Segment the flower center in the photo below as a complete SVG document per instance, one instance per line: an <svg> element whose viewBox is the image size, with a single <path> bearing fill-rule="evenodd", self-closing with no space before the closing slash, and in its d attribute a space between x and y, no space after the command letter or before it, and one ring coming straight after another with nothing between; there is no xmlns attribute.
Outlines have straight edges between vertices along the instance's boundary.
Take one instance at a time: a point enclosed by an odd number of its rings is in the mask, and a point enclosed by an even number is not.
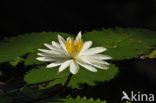
<svg viewBox="0 0 156 103"><path fill-rule="evenodd" d="M70 38L66 40L66 45L65 43L66 47L66 48L68 52L71 56L72 57L75 59L76 59L84 44L83 39L82 41L80 37L79 40L75 39L75 40L72 38Z"/></svg>

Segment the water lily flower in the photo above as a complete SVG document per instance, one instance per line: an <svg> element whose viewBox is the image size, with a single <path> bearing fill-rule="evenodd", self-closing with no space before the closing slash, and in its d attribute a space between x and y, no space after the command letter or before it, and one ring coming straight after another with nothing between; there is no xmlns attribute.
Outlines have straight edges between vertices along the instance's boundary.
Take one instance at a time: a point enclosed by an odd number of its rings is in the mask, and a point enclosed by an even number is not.
<svg viewBox="0 0 156 103"><path fill-rule="evenodd" d="M37 49L41 52L37 54L41 57L39 57L35 58L40 61L52 62L46 66L48 67L46 68L51 68L53 67L60 66L58 72L62 72L64 70L69 67L70 71L72 74L76 74L78 71L80 66L81 66L92 72L97 72L97 68L106 70L108 67L109 63L104 60L112 59L110 56L101 54L99 54L107 50L103 47L98 47L90 48L92 44L92 41L88 41L84 42L82 39L82 36L80 31L75 39L74 39L70 37L67 38L66 41L59 35L58 34L58 39L59 43L54 41L50 44L45 43L44 45L49 49Z"/></svg>

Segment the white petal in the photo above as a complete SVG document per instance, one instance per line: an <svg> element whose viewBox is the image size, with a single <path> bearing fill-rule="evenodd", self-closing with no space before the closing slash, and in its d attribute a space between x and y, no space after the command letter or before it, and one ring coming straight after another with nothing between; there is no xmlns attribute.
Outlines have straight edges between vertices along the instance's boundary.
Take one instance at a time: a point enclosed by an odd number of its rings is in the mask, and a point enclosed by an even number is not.
<svg viewBox="0 0 156 103"><path fill-rule="evenodd" d="M89 65L90 61L89 58L88 58L85 56L79 56L78 61L80 61L84 63L88 63Z"/></svg>
<svg viewBox="0 0 156 103"><path fill-rule="evenodd" d="M78 72L79 68L78 64L74 61L72 60L71 64L70 65L70 71L72 74L76 74Z"/></svg>
<svg viewBox="0 0 156 103"><path fill-rule="evenodd" d="M55 62L53 63L52 63L48 65L47 64L47 68L50 68L55 67L61 65L61 62Z"/></svg>
<svg viewBox="0 0 156 103"><path fill-rule="evenodd" d="M43 44L48 48L52 50L61 52L62 51L61 48L57 47L54 46L46 43Z"/></svg>
<svg viewBox="0 0 156 103"><path fill-rule="evenodd" d="M71 40L71 37L69 37L65 40Z"/></svg>
<svg viewBox="0 0 156 103"><path fill-rule="evenodd" d="M37 53L37 55L47 57L53 57L53 55L48 53Z"/></svg>
<svg viewBox="0 0 156 103"><path fill-rule="evenodd" d="M89 56L79 56L79 59L78 60L80 61L88 64L95 63L107 65L109 65L109 63L101 59L100 61L100 59L96 59Z"/></svg>
<svg viewBox="0 0 156 103"><path fill-rule="evenodd" d="M63 51L62 48L56 47L52 45L45 43L44 44L44 45L53 51L64 53L64 49Z"/></svg>
<svg viewBox="0 0 156 103"><path fill-rule="evenodd" d="M40 56L48 57L55 58L63 58L61 59L66 58L70 58L68 56L62 53L56 54L43 53L36 53Z"/></svg>
<svg viewBox="0 0 156 103"><path fill-rule="evenodd" d="M91 65L98 68L106 70L107 69L109 68L106 66L107 65L96 63L92 63L89 65Z"/></svg>
<svg viewBox="0 0 156 103"><path fill-rule="evenodd" d="M60 72L64 70L69 66L72 61L73 60L68 60L63 63L61 65L59 69L59 73Z"/></svg>
<svg viewBox="0 0 156 103"><path fill-rule="evenodd" d="M62 36L58 35L58 39L60 44L62 48L65 48L65 41Z"/></svg>
<svg viewBox="0 0 156 103"><path fill-rule="evenodd" d="M59 45L60 44L54 41L52 41L52 45L58 48L61 48L61 46Z"/></svg>
<svg viewBox="0 0 156 103"><path fill-rule="evenodd" d="M40 51L44 53L50 54L53 55L59 55L64 54L64 52L60 52L52 50L42 49L37 49Z"/></svg>
<svg viewBox="0 0 156 103"><path fill-rule="evenodd" d="M82 31L80 31L77 36L76 38L78 42L80 38L80 41L82 37L81 32Z"/></svg>
<svg viewBox="0 0 156 103"><path fill-rule="evenodd" d="M90 71L95 72L97 72L97 69L92 66L88 64L83 63L79 61L77 61L77 63Z"/></svg>
<svg viewBox="0 0 156 103"><path fill-rule="evenodd" d="M55 50L55 47L52 45L45 43L43 44L48 48L52 50Z"/></svg>
<svg viewBox="0 0 156 103"><path fill-rule="evenodd" d="M103 60L91 59L89 59L91 63L97 63L107 65L109 65L109 63Z"/></svg>
<svg viewBox="0 0 156 103"><path fill-rule="evenodd" d="M40 61L54 61L54 59L45 57L37 57L36 59Z"/></svg>
<svg viewBox="0 0 156 103"><path fill-rule="evenodd" d="M82 51L81 49L80 53L91 47L92 43L92 41L86 41L83 46Z"/></svg>
<svg viewBox="0 0 156 103"><path fill-rule="evenodd" d="M42 53L37 53L37 55L42 56L46 56ZM49 56L49 55L48 54L48 56Z"/></svg>
<svg viewBox="0 0 156 103"><path fill-rule="evenodd" d="M98 59L107 60L112 59L112 57L107 55L100 54L96 54L94 55L90 55L91 58Z"/></svg>
<svg viewBox="0 0 156 103"><path fill-rule="evenodd" d="M106 51L106 48L102 47L94 47L96 48L91 48L86 50L82 52L81 51L81 55L91 55L99 53Z"/></svg>
<svg viewBox="0 0 156 103"><path fill-rule="evenodd" d="M68 54L67 49L66 51L65 40L59 35L58 34L58 39L61 46L64 50L66 53L67 54Z"/></svg>
<svg viewBox="0 0 156 103"><path fill-rule="evenodd" d="M112 59L113 58L107 55L103 55L103 54L94 54L94 55L83 55L82 57L88 58L88 59L97 59L97 60L109 60L109 59ZM81 57L81 56L80 57Z"/></svg>
<svg viewBox="0 0 156 103"><path fill-rule="evenodd" d="M37 49L40 51L46 53L53 54L53 51L45 49Z"/></svg>

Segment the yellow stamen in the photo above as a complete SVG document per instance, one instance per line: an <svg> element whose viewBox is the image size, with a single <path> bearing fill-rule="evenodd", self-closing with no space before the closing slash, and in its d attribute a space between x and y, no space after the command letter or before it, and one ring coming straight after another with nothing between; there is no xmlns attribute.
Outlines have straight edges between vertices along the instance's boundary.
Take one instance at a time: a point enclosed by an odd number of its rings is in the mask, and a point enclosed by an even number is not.
<svg viewBox="0 0 156 103"><path fill-rule="evenodd" d="M66 47L66 48L69 54L75 58L77 55L81 50L83 46L84 45L83 40L82 41L80 37L79 40L75 39L75 41L73 38L69 38L71 39L66 40L66 45L65 43Z"/></svg>

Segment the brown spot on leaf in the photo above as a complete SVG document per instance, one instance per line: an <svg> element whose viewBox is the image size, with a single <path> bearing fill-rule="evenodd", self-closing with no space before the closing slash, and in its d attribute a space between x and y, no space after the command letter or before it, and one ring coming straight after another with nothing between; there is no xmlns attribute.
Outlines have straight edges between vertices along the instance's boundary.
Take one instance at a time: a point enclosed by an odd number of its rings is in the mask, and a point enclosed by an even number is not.
<svg viewBox="0 0 156 103"><path fill-rule="evenodd" d="M138 40L138 43L142 43L142 40Z"/></svg>
<svg viewBox="0 0 156 103"><path fill-rule="evenodd" d="M130 38L131 41L134 41L136 39Z"/></svg>

